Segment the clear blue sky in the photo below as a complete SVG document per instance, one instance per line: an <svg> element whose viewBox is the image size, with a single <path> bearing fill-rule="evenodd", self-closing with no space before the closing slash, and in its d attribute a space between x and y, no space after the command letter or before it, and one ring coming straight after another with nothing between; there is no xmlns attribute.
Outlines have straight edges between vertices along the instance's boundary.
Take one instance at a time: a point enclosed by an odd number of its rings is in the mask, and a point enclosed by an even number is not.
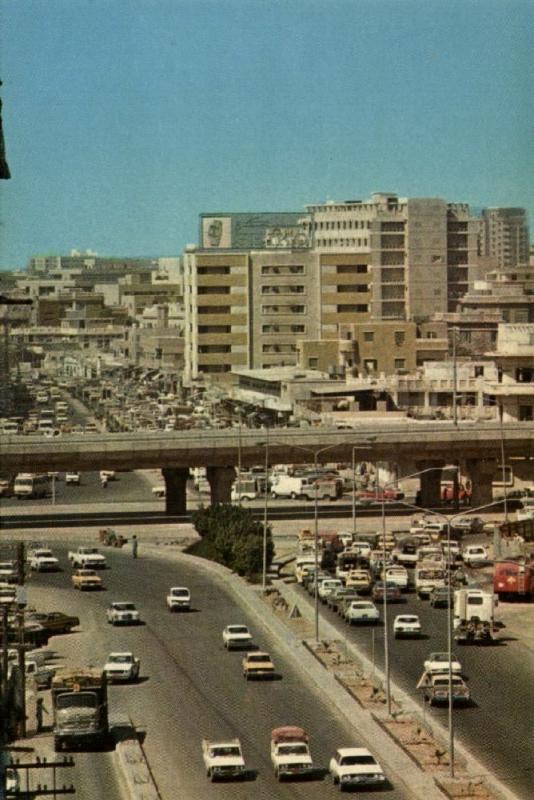
<svg viewBox="0 0 534 800"><path fill-rule="evenodd" d="M300 210L307 202L365 197L377 189L406 195L439 196L476 205L521 205L534 212L533 0L134 0L4 0L1 11L2 89L4 128L12 181L1 181L1 267L24 266L29 256L40 252L64 253L75 247L113 255L177 255L187 242L196 241L198 213L213 210Z"/></svg>

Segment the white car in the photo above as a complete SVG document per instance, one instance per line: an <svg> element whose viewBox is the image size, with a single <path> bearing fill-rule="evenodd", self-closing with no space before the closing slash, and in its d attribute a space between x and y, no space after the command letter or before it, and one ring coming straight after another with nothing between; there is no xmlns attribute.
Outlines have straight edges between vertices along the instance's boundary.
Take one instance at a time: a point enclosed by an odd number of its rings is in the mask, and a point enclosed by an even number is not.
<svg viewBox="0 0 534 800"><path fill-rule="evenodd" d="M481 545L467 545L463 551L463 558L466 565L470 567L479 566L488 563L488 552L485 546Z"/></svg>
<svg viewBox="0 0 534 800"><path fill-rule="evenodd" d="M376 624L380 618L379 610L373 602L368 600L357 600L351 602L345 610L345 621L351 625L355 623L369 623Z"/></svg>
<svg viewBox="0 0 534 800"><path fill-rule="evenodd" d="M131 625L140 623L140 615L134 603L128 602L114 602L107 608L107 620L109 624L115 625L124 624Z"/></svg>
<svg viewBox="0 0 534 800"><path fill-rule="evenodd" d="M318 594L320 599L324 602L326 601L326 598L336 590L343 587L343 583L341 579L327 578L321 581L318 586Z"/></svg>
<svg viewBox="0 0 534 800"><path fill-rule="evenodd" d="M123 681L127 682L139 679L140 665L140 659L135 657L132 652L112 652L108 657L104 669L107 678L109 682L119 681Z"/></svg>
<svg viewBox="0 0 534 800"><path fill-rule="evenodd" d="M228 650L235 648L248 647L252 640L252 636L247 626L238 624L233 624L225 627L222 634L223 642L224 647Z"/></svg>
<svg viewBox="0 0 534 800"><path fill-rule="evenodd" d="M65 473L65 481L66 485L80 485L80 473L76 471L70 471Z"/></svg>
<svg viewBox="0 0 534 800"><path fill-rule="evenodd" d="M172 612L178 610L185 610L189 611L191 608L191 597L190 590L185 587L171 587L166 598L167 608Z"/></svg>
<svg viewBox="0 0 534 800"><path fill-rule="evenodd" d="M99 473L100 480L107 479L108 481L116 479L116 475L115 471L111 470L101 470Z"/></svg>
<svg viewBox="0 0 534 800"><path fill-rule="evenodd" d="M16 594L17 590L15 585L4 582L0 583L0 604L10 604L15 603L16 599Z"/></svg>
<svg viewBox="0 0 534 800"><path fill-rule="evenodd" d="M449 671L449 656L447 652L432 652L424 662L424 671L431 674L434 673L441 673ZM455 655L452 653L451 666L453 674L462 674L462 668L461 664Z"/></svg>
<svg viewBox="0 0 534 800"><path fill-rule="evenodd" d="M338 749L330 762L329 769L335 784L339 785L341 792L346 787L375 786L384 785L386 781L382 768L367 748L346 747Z"/></svg>
<svg viewBox="0 0 534 800"><path fill-rule="evenodd" d="M396 616L394 621L393 628L395 638L413 638L421 636L421 623L419 617L413 614L402 614Z"/></svg>
<svg viewBox="0 0 534 800"><path fill-rule="evenodd" d="M59 562L50 549L46 548L43 548L32 551L30 559L30 569L37 572L48 571L55 571L59 570Z"/></svg>

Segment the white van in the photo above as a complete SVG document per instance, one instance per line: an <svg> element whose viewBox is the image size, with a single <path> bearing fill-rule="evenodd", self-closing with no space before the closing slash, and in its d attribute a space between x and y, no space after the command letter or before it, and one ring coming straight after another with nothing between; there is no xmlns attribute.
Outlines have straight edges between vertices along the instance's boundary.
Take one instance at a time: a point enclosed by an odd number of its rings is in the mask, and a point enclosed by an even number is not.
<svg viewBox="0 0 534 800"><path fill-rule="evenodd" d="M15 479L13 493L18 499L29 498L35 498L46 497L49 492L49 479L47 475L40 475L29 473L19 473Z"/></svg>

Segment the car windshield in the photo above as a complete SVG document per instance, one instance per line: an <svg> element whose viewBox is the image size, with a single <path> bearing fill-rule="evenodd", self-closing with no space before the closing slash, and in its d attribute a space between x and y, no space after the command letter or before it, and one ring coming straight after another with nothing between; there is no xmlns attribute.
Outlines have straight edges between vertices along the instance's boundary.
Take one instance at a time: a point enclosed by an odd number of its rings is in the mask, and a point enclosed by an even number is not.
<svg viewBox="0 0 534 800"><path fill-rule="evenodd" d="M352 606L353 609L370 609L374 607L372 603L368 602L362 602L358 603L353 603Z"/></svg>
<svg viewBox="0 0 534 800"><path fill-rule="evenodd" d="M134 604L132 603L116 603L113 605L113 609L120 611L132 611L136 610Z"/></svg>
<svg viewBox="0 0 534 800"><path fill-rule="evenodd" d="M435 679L434 682L434 686L448 686L449 682L448 676L444 676L446 677ZM463 686L463 681L457 677L452 677L452 684L455 686Z"/></svg>
<svg viewBox="0 0 534 800"><path fill-rule="evenodd" d="M296 755L307 754L308 750L306 744L284 744L279 747L280 752L282 752L287 755Z"/></svg>
<svg viewBox="0 0 534 800"><path fill-rule="evenodd" d="M270 657L266 654L264 655L252 655L248 657L248 661L254 663L261 663L270 662Z"/></svg>
<svg viewBox="0 0 534 800"><path fill-rule="evenodd" d="M343 765L369 765L377 763L374 758L370 755L349 755L341 758L340 763Z"/></svg>
<svg viewBox="0 0 534 800"><path fill-rule="evenodd" d="M79 572L79 574L83 577L97 577L96 572L93 570L84 570Z"/></svg>
<svg viewBox="0 0 534 800"><path fill-rule="evenodd" d="M414 616L402 616L398 617L398 622L402 623L417 624L419 621L418 617Z"/></svg>
<svg viewBox="0 0 534 800"><path fill-rule="evenodd" d="M211 752L212 756L217 757L229 757L227 756L236 757L240 757L241 753L239 748L235 746L229 746L227 747L221 747L213 748Z"/></svg>
<svg viewBox="0 0 534 800"><path fill-rule="evenodd" d="M132 659L131 655L110 655L109 659L109 663L126 664L131 663Z"/></svg>
<svg viewBox="0 0 534 800"><path fill-rule="evenodd" d="M60 694L57 698L57 708L62 709L75 707L96 708L97 704L97 699L96 694L87 692L74 692L67 694Z"/></svg>
<svg viewBox="0 0 534 800"><path fill-rule="evenodd" d="M172 596L179 597L184 596L188 596L190 592L186 589L172 589L171 592Z"/></svg>
<svg viewBox="0 0 534 800"><path fill-rule="evenodd" d="M247 627L245 626L229 626L228 630L230 633L237 634L248 634L249 632Z"/></svg>

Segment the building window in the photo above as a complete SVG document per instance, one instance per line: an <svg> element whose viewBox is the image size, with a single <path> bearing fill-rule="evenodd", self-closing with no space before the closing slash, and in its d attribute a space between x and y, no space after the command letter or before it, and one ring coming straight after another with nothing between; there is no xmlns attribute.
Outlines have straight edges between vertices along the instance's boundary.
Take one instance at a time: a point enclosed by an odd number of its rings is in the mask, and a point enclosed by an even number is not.
<svg viewBox="0 0 534 800"><path fill-rule="evenodd" d="M198 328L198 334L214 334L231 333L231 325L199 325Z"/></svg>
<svg viewBox="0 0 534 800"><path fill-rule="evenodd" d="M375 359L364 359L363 364L364 370L369 373L372 372L376 372L377 368L377 360Z"/></svg>
<svg viewBox="0 0 534 800"><path fill-rule="evenodd" d="M215 314L230 314L231 310L231 306L198 306L197 309L199 315L202 314L208 315Z"/></svg>
<svg viewBox="0 0 534 800"><path fill-rule="evenodd" d="M437 333L433 331L428 331L426 334L426 338L429 339L436 339L437 337Z"/></svg>
<svg viewBox="0 0 534 800"><path fill-rule="evenodd" d="M363 336L363 340L366 342L373 342L374 340L374 332L372 331L364 331Z"/></svg>
<svg viewBox="0 0 534 800"><path fill-rule="evenodd" d="M519 405L519 421L526 422L532 422L534 418L533 411L534 413L534 407L530 405Z"/></svg>
<svg viewBox="0 0 534 800"><path fill-rule="evenodd" d="M405 359L403 358L397 358L395 359L394 360L394 369L398 370L405 369Z"/></svg>
<svg viewBox="0 0 534 800"><path fill-rule="evenodd" d="M198 345L198 352L202 354L219 353L227 353L231 352L231 345L219 344L213 345Z"/></svg>
<svg viewBox="0 0 534 800"><path fill-rule="evenodd" d="M305 274L304 265L265 265L261 267L261 275L280 275Z"/></svg>
<svg viewBox="0 0 534 800"><path fill-rule="evenodd" d="M485 376L484 375L484 367L482 366L475 366L474 369L474 377L476 378Z"/></svg>
<svg viewBox="0 0 534 800"><path fill-rule="evenodd" d="M347 284L343 285L337 285L337 293L362 293L368 291L368 286L365 284Z"/></svg>
<svg viewBox="0 0 534 800"><path fill-rule="evenodd" d="M230 294L230 286L198 286L198 294L201 295L226 294Z"/></svg>
<svg viewBox="0 0 534 800"><path fill-rule="evenodd" d="M199 266L197 269L197 275L225 275L230 274L230 266Z"/></svg>
<svg viewBox="0 0 534 800"><path fill-rule="evenodd" d="M316 369L318 366L318 358L316 357L309 357L308 360L308 368L311 369Z"/></svg>
<svg viewBox="0 0 534 800"><path fill-rule="evenodd" d="M394 333L394 337L395 345L398 346L402 346L405 342L405 332L403 331L395 331Z"/></svg>
<svg viewBox="0 0 534 800"><path fill-rule="evenodd" d="M337 313L364 313L368 312L368 304L344 304L337 306Z"/></svg>

